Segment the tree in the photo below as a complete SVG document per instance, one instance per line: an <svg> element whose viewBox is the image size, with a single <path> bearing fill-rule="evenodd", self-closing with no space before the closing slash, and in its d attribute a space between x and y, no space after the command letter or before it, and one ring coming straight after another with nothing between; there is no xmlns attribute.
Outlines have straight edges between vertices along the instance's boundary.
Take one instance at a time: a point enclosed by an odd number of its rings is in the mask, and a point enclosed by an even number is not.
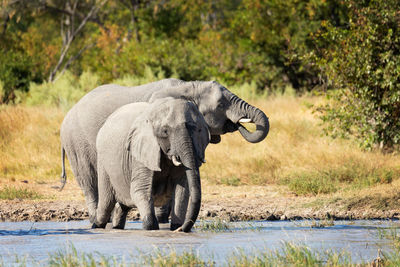
<svg viewBox="0 0 400 267"><path fill-rule="evenodd" d="M72 43L83 30L87 23L91 20L95 21L98 12L108 0L90 1L66 0L60 2L59 6L54 6L50 3L44 3L45 9L55 11L61 14L60 20L61 28L60 30L62 38L62 44L59 59L57 63L54 67L49 76L49 81L54 81L56 77L56 73L60 70L60 76L69 67L71 63L77 59L84 51L94 45L89 43L81 47L75 55L70 55L67 60L68 53L72 44Z"/></svg>
<svg viewBox="0 0 400 267"><path fill-rule="evenodd" d="M366 148L378 147L385 150L391 150L400 144L400 10L400 2L396 0L347 0L343 1L349 13L348 27L336 27L328 22L324 22L325 29L318 34L316 38L319 48L314 55L315 62L328 77L331 84L336 90L329 93L330 99L328 104L319 108L325 127L326 134L345 137L354 136L361 145Z"/></svg>

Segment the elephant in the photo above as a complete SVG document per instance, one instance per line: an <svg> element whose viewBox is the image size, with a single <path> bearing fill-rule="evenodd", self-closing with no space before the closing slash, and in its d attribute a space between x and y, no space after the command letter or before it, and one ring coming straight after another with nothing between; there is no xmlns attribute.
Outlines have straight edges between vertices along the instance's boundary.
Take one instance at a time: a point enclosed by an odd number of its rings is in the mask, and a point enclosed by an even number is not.
<svg viewBox="0 0 400 267"><path fill-rule="evenodd" d="M116 202L125 209L136 206L141 216L144 230L158 230L159 226L155 214L154 206L161 206L174 199L171 218L171 230L181 230L185 232L189 232L197 218L200 209L201 199L201 189L199 168L204 160L206 148L210 140L210 135L207 124L194 103L185 100L170 98L163 98L150 103L133 103L123 106L110 115L98 133L96 142L97 156L99 200L93 228L105 228Z"/></svg>
<svg viewBox="0 0 400 267"><path fill-rule="evenodd" d="M65 158L66 154L78 183L83 191L88 209L90 221L93 222L98 200L98 185L96 140L97 134L110 114L123 105L138 102L153 102L159 99L170 97L187 100L195 104L203 116L208 126L211 136L210 143L219 143L221 139L220 135L238 130L248 142L255 143L262 141L267 135L269 131L269 122L267 116L259 109L245 102L216 81L185 81L170 78L138 86L128 87L111 84L99 86L88 93L69 110L62 123L60 131L61 142L62 180L61 190L66 183ZM239 122L252 122L256 125L256 129L253 133L248 131ZM117 207L116 212L117 216L126 216L126 212Z"/></svg>

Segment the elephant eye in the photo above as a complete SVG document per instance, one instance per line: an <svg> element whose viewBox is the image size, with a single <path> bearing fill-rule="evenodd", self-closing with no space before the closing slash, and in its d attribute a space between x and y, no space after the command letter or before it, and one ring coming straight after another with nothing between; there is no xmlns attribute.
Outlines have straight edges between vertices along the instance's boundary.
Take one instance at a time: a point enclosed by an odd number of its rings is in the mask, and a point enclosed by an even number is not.
<svg viewBox="0 0 400 267"><path fill-rule="evenodd" d="M224 104L220 102L217 107L220 109L223 109L224 108Z"/></svg>
<svg viewBox="0 0 400 267"><path fill-rule="evenodd" d="M160 130L158 135L160 135L158 136L164 138L168 137L169 133L169 131L168 127L162 127Z"/></svg>

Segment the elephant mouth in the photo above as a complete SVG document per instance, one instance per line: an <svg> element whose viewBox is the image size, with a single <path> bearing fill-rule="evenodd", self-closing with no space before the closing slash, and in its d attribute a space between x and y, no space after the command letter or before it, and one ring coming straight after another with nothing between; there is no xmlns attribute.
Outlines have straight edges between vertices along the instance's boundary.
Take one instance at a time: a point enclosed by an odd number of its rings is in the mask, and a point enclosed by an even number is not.
<svg viewBox="0 0 400 267"><path fill-rule="evenodd" d="M241 124L244 123L255 123L252 121L253 120L246 117L243 117L241 118L235 122L232 121L228 119L223 128L224 135L226 133L233 132L237 131L240 127L242 128L246 128Z"/></svg>

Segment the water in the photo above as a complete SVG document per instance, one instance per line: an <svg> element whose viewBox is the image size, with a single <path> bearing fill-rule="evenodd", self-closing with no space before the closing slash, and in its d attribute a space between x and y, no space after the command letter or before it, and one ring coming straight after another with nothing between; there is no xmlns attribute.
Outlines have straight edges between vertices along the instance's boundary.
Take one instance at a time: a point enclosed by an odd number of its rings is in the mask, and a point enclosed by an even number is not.
<svg viewBox="0 0 400 267"><path fill-rule="evenodd" d="M178 253L182 251L191 251L199 255L204 259L211 259L217 263L222 263L235 251L239 249L249 253L256 251L274 250L281 248L284 241L302 244L321 252L330 249L339 252L345 250L350 253L354 262L370 261L377 257L379 248L386 252L390 250L389 241L378 238L380 229L399 226L399 222L361 220L359 221L336 221L334 226L319 228L310 228L311 221L288 221L237 223L230 223L230 231L218 232L196 230L189 234L172 232L168 230L168 224L161 225L161 231L142 231L140 222L128 222L125 230L101 229L90 229L89 221L53 222L6 222L0 223L0 253L4 263L12 263L15 259L15 255L23 256L27 255L35 261L45 261L49 254L67 248L69 244L73 244L78 251L91 253L96 252L109 256L123 257L129 260L138 254L149 253L156 248L164 250L174 249Z"/></svg>

